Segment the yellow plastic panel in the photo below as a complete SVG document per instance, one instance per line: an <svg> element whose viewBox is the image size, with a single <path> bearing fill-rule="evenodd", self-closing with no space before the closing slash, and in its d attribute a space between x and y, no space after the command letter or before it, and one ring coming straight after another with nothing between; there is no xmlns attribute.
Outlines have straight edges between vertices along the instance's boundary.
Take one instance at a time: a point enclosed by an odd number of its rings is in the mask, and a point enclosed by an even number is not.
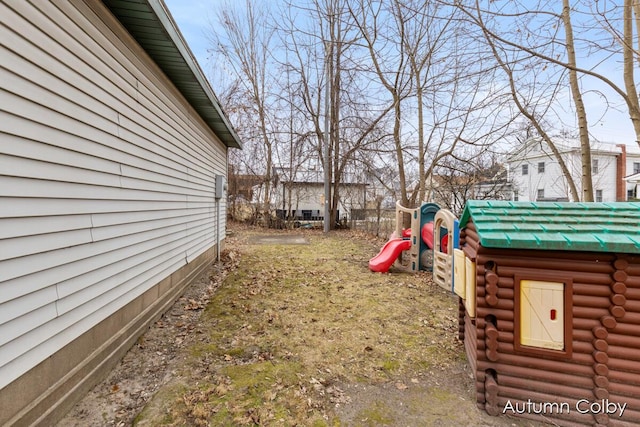
<svg viewBox="0 0 640 427"><path fill-rule="evenodd" d="M465 307L470 317L475 318L476 312L476 267L475 263L469 258L465 257L465 293L466 297L465 302Z"/></svg>
<svg viewBox="0 0 640 427"><path fill-rule="evenodd" d="M564 283L558 282L549 282L529 280L521 280L520 285L520 345L557 350L564 350Z"/></svg>
<svg viewBox="0 0 640 427"><path fill-rule="evenodd" d="M465 256L463 251L459 249L454 249L454 290L455 294L464 299L466 294L465 268Z"/></svg>

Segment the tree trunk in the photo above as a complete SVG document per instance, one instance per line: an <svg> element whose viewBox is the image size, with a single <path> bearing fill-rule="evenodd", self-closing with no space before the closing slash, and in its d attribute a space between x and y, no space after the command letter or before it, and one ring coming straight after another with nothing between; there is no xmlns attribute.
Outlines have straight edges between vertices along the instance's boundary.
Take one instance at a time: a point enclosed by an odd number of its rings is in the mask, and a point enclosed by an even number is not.
<svg viewBox="0 0 640 427"><path fill-rule="evenodd" d="M588 130L588 125L584 103L582 99L576 68L576 60L572 26L571 21L569 0L563 0L563 5L562 18L564 25L566 37L566 47L568 58L568 67L570 85L572 96L576 106L576 112L578 121L581 151L582 169L582 201L591 202L594 200L592 175L591 170L591 157L590 144Z"/></svg>
<svg viewBox="0 0 640 427"><path fill-rule="evenodd" d="M633 48L633 24L634 8L637 13L640 8L639 4L631 0L625 0L623 8L623 73L625 88L628 95L628 102L630 105L629 112L636 136L636 141L640 146L640 105L638 98L634 77L634 68L635 56ZM638 19L638 14L635 13L636 19Z"/></svg>

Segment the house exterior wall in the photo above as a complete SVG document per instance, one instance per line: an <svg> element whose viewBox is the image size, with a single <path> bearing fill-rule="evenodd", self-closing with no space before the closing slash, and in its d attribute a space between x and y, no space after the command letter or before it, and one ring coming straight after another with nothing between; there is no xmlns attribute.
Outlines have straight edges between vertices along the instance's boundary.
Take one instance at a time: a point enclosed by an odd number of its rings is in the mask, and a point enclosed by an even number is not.
<svg viewBox="0 0 640 427"><path fill-rule="evenodd" d="M493 415L507 414L562 425L601 425L620 426L635 425L640 422L640 340L637 336L637 327L640 322L640 256L636 254L620 254L585 252L500 249L483 248L479 243L474 225L471 221L461 232L461 245L466 255L476 263L476 314L472 316L460 305L459 329L476 382L476 395L478 407ZM520 344L519 336L522 325L519 297L521 281L530 279L564 283L565 292L564 325L565 346L561 351L527 347ZM588 403L604 401L625 405L624 412L607 414L589 410ZM547 406L548 412L535 414L541 403L567 403L562 412L559 407ZM508 408L525 408L529 400L535 405L519 413Z"/></svg>
<svg viewBox="0 0 640 427"><path fill-rule="evenodd" d="M288 184L280 182L274 190L274 195L272 202L276 209L283 209L286 211L294 210L299 213L303 210L307 210L319 212L320 216L324 216L324 189L323 184L313 183L298 183ZM341 218L346 217L350 219L352 209L363 209L365 205L366 189L364 184L340 185L340 200L338 206ZM291 202L289 206L289 199Z"/></svg>
<svg viewBox="0 0 640 427"><path fill-rule="evenodd" d="M226 148L100 1L62 0L49 2L0 2L0 30L2 66L0 70L0 424L32 424L56 417L54 407L74 393L89 387L86 376L112 364L155 317L159 316L215 254L215 246L225 234L225 199L214 200L215 174L226 175Z"/></svg>
<svg viewBox="0 0 640 427"><path fill-rule="evenodd" d="M573 201L569 189L568 183L557 161L548 148L542 148L539 142L529 141L524 149L509 159L510 178L517 193L517 200L524 201L557 200ZM601 200L594 201L610 202L621 201L616 189L620 182L629 190L632 186L621 182L617 158L622 154L619 146L608 144L601 144L592 148L592 174L594 194L594 200L601 194ZM576 185L578 192L581 193L581 160L579 148L568 146L561 148L562 156ZM633 147L627 147L625 156L626 174L631 174L634 167L640 165L640 151ZM544 172L539 172L539 163L544 163ZM523 173L523 165L527 173Z"/></svg>

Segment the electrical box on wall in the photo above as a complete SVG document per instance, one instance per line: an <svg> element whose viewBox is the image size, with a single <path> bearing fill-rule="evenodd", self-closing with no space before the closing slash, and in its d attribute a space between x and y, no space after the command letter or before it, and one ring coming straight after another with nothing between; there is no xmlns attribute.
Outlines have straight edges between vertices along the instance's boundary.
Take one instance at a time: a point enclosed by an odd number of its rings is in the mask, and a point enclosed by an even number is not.
<svg viewBox="0 0 640 427"><path fill-rule="evenodd" d="M224 195L226 187L225 180L223 175L216 175L215 178L215 199L220 199L224 197Z"/></svg>

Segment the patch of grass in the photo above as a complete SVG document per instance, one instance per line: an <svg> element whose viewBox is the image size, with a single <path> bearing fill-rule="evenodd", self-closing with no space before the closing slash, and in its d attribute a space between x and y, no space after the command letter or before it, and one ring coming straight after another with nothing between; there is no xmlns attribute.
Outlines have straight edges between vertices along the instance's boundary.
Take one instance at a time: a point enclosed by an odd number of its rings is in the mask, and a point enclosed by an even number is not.
<svg viewBox="0 0 640 427"><path fill-rule="evenodd" d="M397 377L418 375L426 369L441 367L453 359L460 359L461 346L441 344L457 333L457 307L446 293L434 290L428 274L379 274L368 271L367 260L379 250L378 246L349 233L332 233L328 236L311 232L305 234L309 245L243 245L241 261L237 269L228 276L211 298L201 318L199 342L189 349L187 364L191 370L191 383L183 389L180 399L164 398L171 420L164 420L160 415L155 419L156 425L292 425L337 426L344 425L334 412L335 406L348 403L340 385L346 383L381 383ZM363 426L386 425L394 422L383 403L375 402L354 419Z"/></svg>
<svg viewBox="0 0 640 427"><path fill-rule="evenodd" d="M374 401L370 407L364 409L358 413L356 417L355 426L360 427L372 427L390 425L394 422L394 418L388 415L392 412L390 409L384 402Z"/></svg>
<svg viewBox="0 0 640 427"><path fill-rule="evenodd" d="M167 387L162 388L137 416L133 419L132 426L174 425L176 416L180 418L179 402L188 388L183 384L177 383Z"/></svg>
<svg viewBox="0 0 640 427"><path fill-rule="evenodd" d="M396 359L398 358L388 355L385 355L385 356L382 363L382 368L385 372L389 373L393 373L393 372L398 370L400 366L400 362Z"/></svg>

